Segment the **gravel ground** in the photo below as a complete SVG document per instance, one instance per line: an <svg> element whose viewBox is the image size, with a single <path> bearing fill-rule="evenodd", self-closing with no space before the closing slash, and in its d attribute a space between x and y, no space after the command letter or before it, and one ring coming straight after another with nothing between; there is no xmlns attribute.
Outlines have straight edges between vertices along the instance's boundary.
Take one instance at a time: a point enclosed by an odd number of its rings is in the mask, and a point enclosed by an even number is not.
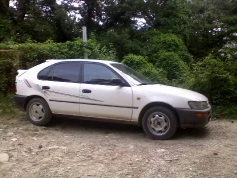
<svg viewBox="0 0 237 178"><path fill-rule="evenodd" d="M53 123L48 127L38 127L31 124L26 120L22 118L8 121L0 124L0 177L32 178L37 177L43 178L50 177L80 177L91 178L104 177L108 178L117 177L145 177L151 178L168 177L176 178L187 177L224 177L237 178L237 121L225 120L217 120L210 122L206 128L178 130L176 135L172 140L160 141L156 141L148 139L140 127L128 125L95 122L60 118L54 119Z"/></svg>

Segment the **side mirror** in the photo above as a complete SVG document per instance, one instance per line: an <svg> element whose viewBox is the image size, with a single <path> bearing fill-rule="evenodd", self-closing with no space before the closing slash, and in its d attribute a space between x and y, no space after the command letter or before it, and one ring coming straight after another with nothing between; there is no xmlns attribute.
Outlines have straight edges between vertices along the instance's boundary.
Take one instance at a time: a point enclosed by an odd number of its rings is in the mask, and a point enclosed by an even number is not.
<svg viewBox="0 0 237 178"><path fill-rule="evenodd" d="M112 79L112 84L118 86L122 86L120 87L125 86L125 84L121 79L117 78L116 79Z"/></svg>

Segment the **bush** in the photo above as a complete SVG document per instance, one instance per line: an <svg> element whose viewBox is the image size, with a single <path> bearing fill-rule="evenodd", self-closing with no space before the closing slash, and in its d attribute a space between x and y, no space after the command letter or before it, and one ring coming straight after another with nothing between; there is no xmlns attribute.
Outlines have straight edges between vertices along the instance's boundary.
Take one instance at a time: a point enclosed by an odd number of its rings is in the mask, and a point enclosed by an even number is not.
<svg viewBox="0 0 237 178"><path fill-rule="evenodd" d="M18 52L16 51L4 51L0 53L0 94L3 94L5 97L9 92L13 92L15 88L14 84L16 72L17 64L18 64L16 59L17 57Z"/></svg>
<svg viewBox="0 0 237 178"><path fill-rule="evenodd" d="M142 56L139 56L131 54L124 57L122 63L126 64L127 65L135 70L139 73L145 76L151 80L152 81L165 84L166 83L168 82L166 76L165 78L166 74L165 71L164 71L161 69L157 69Z"/></svg>
<svg viewBox="0 0 237 178"><path fill-rule="evenodd" d="M193 84L191 88L204 94L208 97L212 104L216 105L220 105L223 106L235 104L237 103L237 82L236 78L237 76L237 61L228 61L224 62L217 58L211 55L208 56L201 61L194 65L193 76Z"/></svg>
<svg viewBox="0 0 237 178"><path fill-rule="evenodd" d="M160 53L156 61L155 66L164 70L165 72L166 70L166 76L168 80L172 83L177 84L184 84L187 79L187 77L189 73L189 69L187 65L176 53L170 52L160 52Z"/></svg>
<svg viewBox="0 0 237 178"><path fill-rule="evenodd" d="M102 47L93 40L88 40L87 46L86 44L85 46L80 38L79 38L74 41L68 41L64 43L55 43L52 41L48 41L44 43L34 43L31 41L21 44L0 44L0 49L10 49L17 50L21 51L20 62L20 66L24 68L29 68L35 65L43 62L48 59L75 59L84 58L84 55L85 51L88 55L88 58L99 59L109 59L111 60L115 58L115 55L113 50L108 50L107 48L103 47Z"/></svg>
<svg viewBox="0 0 237 178"><path fill-rule="evenodd" d="M0 93L2 93L5 97L8 93L9 92L13 92L15 87L14 84L16 83L14 83L16 71L16 69L13 61L5 60L1 60L0 63Z"/></svg>
<svg viewBox="0 0 237 178"><path fill-rule="evenodd" d="M19 64L15 63L17 57L9 52L4 54L0 53L0 93L5 95L9 92L14 91L14 83L16 72L18 68L25 69L31 68L31 67L41 63L48 59L67 59L84 58L84 52L86 52L89 58L111 60L115 60L115 55L113 51L99 45L93 40L88 40L86 47L83 43L81 39L78 39L74 41L70 41L63 43L55 43L51 41L48 41L44 43L34 43L30 41L26 43L22 44L6 43L0 43L0 49L9 50L8 49L21 51L20 52Z"/></svg>
<svg viewBox="0 0 237 178"><path fill-rule="evenodd" d="M168 34L162 33L155 31L150 31L148 34L147 42L146 43L145 52L144 54L149 57L149 61L155 64L157 59L165 52L170 53L175 53L179 58L180 59L188 65L190 65L191 64L193 60L191 55L189 53L187 48L182 40L178 37L173 34Z"/></svg>
<svg viewBox="0 0 237 178"><path fill-rule="evenodd" d="M237 119L237 105L232 105L222 106L218 106L212 105L212 115L214 119L218 118L231 119Z"/></svg>

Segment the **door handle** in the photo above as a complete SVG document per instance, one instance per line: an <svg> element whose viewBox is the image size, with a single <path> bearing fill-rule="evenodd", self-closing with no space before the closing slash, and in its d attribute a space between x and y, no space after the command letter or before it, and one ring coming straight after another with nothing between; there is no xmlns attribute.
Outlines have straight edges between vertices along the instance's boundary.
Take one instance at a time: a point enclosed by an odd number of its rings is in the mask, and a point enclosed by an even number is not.
<svg viewBox="0 0 237 178"><path fill-rule="evenodd" d="M50 89L50 87L48 86L42 86L42 89L45 90Z"/></svg>
<svg viewBox="0 0 237 178"><path fill-rule="evenodd" d="M83 88L82 93L91 93L92 91L88 89L84 89Z"/></svg>

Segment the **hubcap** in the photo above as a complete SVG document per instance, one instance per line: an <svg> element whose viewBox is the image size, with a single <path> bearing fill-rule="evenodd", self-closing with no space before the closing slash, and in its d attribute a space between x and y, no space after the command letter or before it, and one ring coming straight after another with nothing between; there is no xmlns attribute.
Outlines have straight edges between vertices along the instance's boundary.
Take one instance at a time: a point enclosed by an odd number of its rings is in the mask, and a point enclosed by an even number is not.
<svg viewBox="0 0 237 178"><path fill-rule="evenodd" d="M34 103L30 106L29 115L30 113L30 118L35 121L41 121L39 120L43 119L45 112L44 114L44 109L42 105L39 103Z"/></svg>
<svg viewBox="0 0 237 178"><path fill-rule="evenodd" d="M170 127L170 122L168 117L163 113L159 112L154 112L156 113L152 113L149 117L147 121L147 124L149 129L153 134L158 135L164 135L167 131L168 133L168 131Z"/></svg>

